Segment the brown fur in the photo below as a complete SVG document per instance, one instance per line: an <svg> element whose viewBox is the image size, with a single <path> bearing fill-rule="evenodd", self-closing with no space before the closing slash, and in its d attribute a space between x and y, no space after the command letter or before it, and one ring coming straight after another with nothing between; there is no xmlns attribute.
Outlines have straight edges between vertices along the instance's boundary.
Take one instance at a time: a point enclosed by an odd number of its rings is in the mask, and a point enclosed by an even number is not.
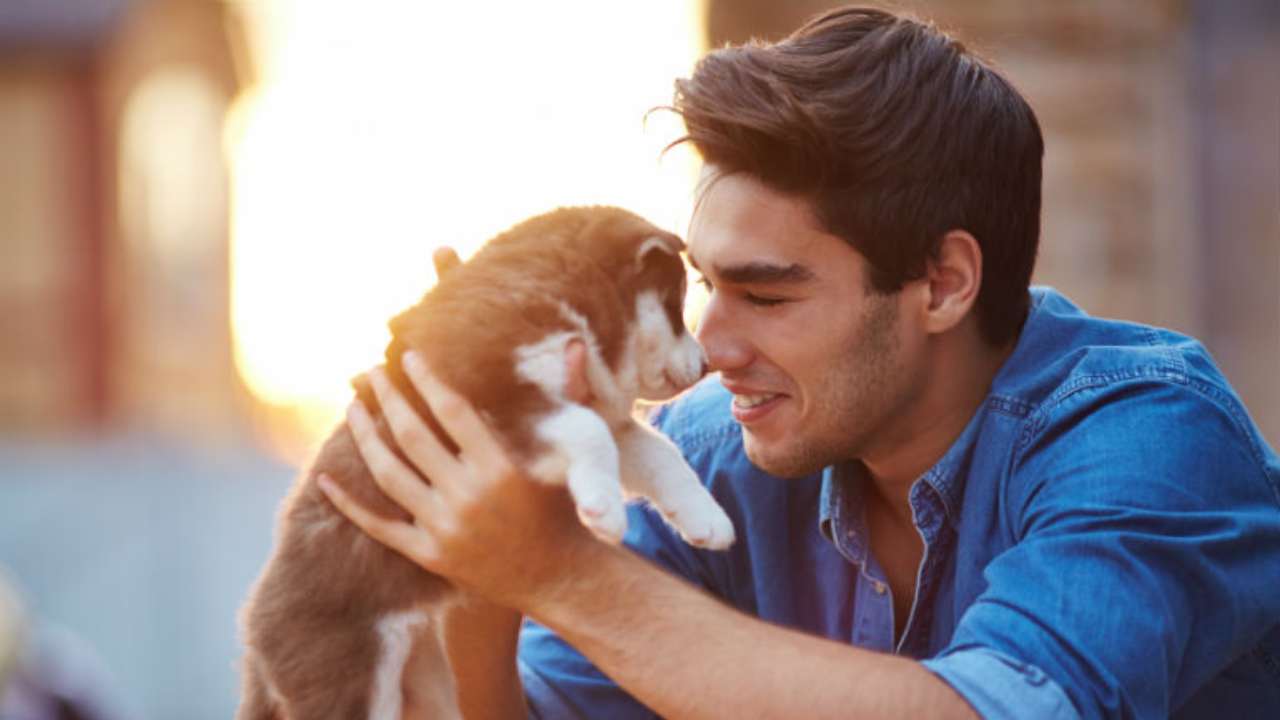
<svg viewBox="0 0 1280 720"><path fill-rule="evenodd" d="M400 357L407 348L421 351L435 374L470 400L498 432L518 460L531 461L543 450L528 421L554 404L537 385L518 379L512 365L513 349L572 326L563 318L557 304L563 301L587 319L607 364L616 369L635 308L631 300L639 289L669 282L684 269L673 252L639 265L635 252L643 238L666 237L676 252L681 241L623 210L599 208L567 208L527 221L490 241L471 261L448 273L419 303L390 322L393 338L386 352L388 375L439 435L444 434L401 371ZM449 584L375 542L342 517L319 490L314 477L326 473L359 503L385 517L407 519L408 515L378 490L345 424L337 428L282 505L275 550L242 615L246 645L240 720L340 718L366 718L380 646L374 624L389 612L438 607L450 598ZM414 695L444 697L442 706L406 708L404 717L439 717L447 714L453 686L433 629L418 625L411 665L435 667L414 677L414 683L434 683L436 687ZM377 416L377 405L366 386L357 386L359 396ZM681 296L667 310L678 319ZM284 697L285 707L278 706L272 694ZM379 419L380 431L389 439L384 420Z"/></svg>

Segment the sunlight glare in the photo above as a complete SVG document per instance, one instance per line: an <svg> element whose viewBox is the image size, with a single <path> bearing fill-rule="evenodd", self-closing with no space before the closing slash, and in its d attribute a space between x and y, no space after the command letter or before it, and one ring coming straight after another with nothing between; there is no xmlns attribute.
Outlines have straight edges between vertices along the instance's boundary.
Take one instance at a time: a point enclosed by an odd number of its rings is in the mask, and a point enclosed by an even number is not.
<svg viewBox="0 0 1280 720"><path fill-rule="evenodd" d="M350 397L349 378L379 362L388 339L386 320L419 298L435 280L429 257L437 246L452 245L465 259L484 240L527 216L561 205L601 203L622 205L683 236L695 174L692 156L683 148L660 158L661 149L681 132L672 113L645 111L670 102L673 78L687 75L701 49L700 8L685 2L603 3L586 0L530 3L424 3L372 0L357 4L315 0L244 3L261 34L258 85L238 101L228 120L228 149L233 169L232 226L232 318L237 368L254 394L266 404L291 410L309 433L324 432Z"/></svg>

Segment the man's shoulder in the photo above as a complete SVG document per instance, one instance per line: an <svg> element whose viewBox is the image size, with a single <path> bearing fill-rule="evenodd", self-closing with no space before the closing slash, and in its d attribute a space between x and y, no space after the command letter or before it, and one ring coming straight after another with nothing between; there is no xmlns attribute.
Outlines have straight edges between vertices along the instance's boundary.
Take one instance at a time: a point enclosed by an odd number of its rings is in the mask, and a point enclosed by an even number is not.
<svg viewBox="0 0 1280 720"><path fill-rule="evenodd" d="M998 409L1010 409L1022 417L1021 431L1013 446L1016 456L1047 453L1060 464L1070 464L1063 454L1083 461L1082 455L1144 458L1141 462L1154 462L1153 451L1170 460L1212 449L1217 460L1233 457L1279 483L1276 455L1265 443L1240 400L1200 341L1173 331L1136 323L1092 317L1053 290L1040 288L1033 293L1033 308L1013 355L992 384L992 396Z"/></svg>
<svg viewBox="0 0 1280 720"><path fill-rule="evenodd" d="M1170 330L1133 322L1093 317L1051 288L1033 288L1032 310L1013 353L993 382L992 393L1029 414L1036 411L1047 412L1073 395L1091 389L1124 385L1175 385L1200 394L1221 405L1235 407L1240 401L1202 344L1194 338Z"/></svg>

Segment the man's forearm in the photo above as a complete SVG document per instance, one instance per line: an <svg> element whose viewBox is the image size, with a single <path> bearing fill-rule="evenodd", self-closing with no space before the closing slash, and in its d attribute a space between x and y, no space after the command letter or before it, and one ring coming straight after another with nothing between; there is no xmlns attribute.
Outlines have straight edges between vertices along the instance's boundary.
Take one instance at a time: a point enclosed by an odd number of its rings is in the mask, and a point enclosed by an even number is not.
<svg viewBox="0 0 1280 720"><path fill-rule="evenodd" d="M578 649L630 693L665 718L828 717L853 718L977 718L970 706L945 683L913 660L856 648L775 626L736 611L625 550L599 544L583 560L591 571L528 608L530 614Z"/></svg>
<svg viewBox="0 0 1280 720"><path fill-rule="evenodd" d="M466 720L490 720L524 718L528 715L516 662L517 643L521 616L514 611L473 598L464 604L450 608L445 614L443 640L450 667L454 677L459 707Z"/></svg>

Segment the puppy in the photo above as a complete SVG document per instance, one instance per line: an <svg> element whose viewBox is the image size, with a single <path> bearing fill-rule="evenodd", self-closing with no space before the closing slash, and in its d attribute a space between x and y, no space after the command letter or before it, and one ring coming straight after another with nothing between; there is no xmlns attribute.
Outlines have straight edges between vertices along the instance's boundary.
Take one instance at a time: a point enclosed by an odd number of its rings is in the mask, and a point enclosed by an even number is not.
<svg viewBox="0 0 1280 720"><path fill-rule="evenodd" d="M445 443L456 450L401 371L400 358L407 349L421 352L436 375L471 402L503 440L512 457L537 481L567 484L582 521L599 536L617 543L625 531L624 492L650 500L690 544L723 549L735 540L732 524L670 441L631 416L635 399L666 400L696 381L705 371L701 350L682 322L685 281L681 240L626 211L607 207L565 208L528 220L491 240L473 259L444 275L431 293L389 323L393 337L385 355L388 375ZM345 718L453 717L458 713L448 665L431 619L452 594L447 583L372 540L343 518L320 492L314 477L324 472L367 508L387 517L409 518L377 489L346 425L340 425L283 504L274 551L242 614L246 651L239 720ZM588 408L566 398L565 348L574 340L585 343L587 377L594 399ZM357 387L362 400L378 416L372 393ZM379 431L389 438L383 419Z"/></svg>

